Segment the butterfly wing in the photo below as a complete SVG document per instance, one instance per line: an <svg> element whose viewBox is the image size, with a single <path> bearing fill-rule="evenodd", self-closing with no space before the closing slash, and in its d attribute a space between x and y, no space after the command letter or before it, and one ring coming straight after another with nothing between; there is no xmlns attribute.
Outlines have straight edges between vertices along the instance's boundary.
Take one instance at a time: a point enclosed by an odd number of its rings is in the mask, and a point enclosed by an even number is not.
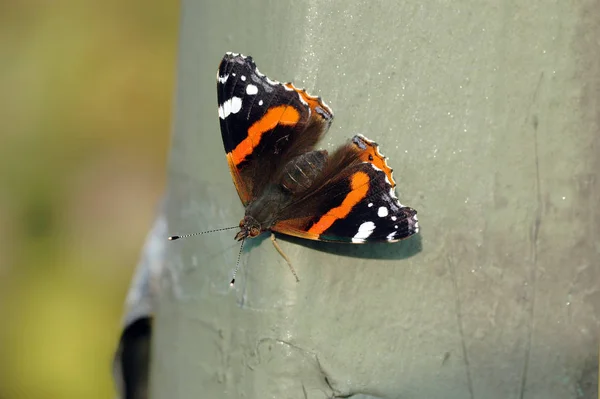
<svg viewBox="0 0 600 399"><path fill-rule="evenodd" d="M228 53L223 57L218 70L217 83L218 111L223 142L232 176L241 201L245 206L252 200L259 197L269 183L278 179L277 175L289 161L295 157L311 150L328 129L333 117L333 111L318 98L314 97L288 83L283 84L272 80L260 73L251 57L247 57L240 54Z"/></svg>
<svg viewBox="0 0 600 399"><path fill-rule="evenodd" d="M282 212L280 221L274 224L270 230L298 237L322 241L360 243L371 242L395 242L409 237L419 232L417 213L413 208L402 205L394 193L395 182L392 175L392 169L388 167L385 157L379 153L377 144L357 134L352 140L351 144L342 147L331 156L331 161L324 168L325 177L293 202Z"/></svg>

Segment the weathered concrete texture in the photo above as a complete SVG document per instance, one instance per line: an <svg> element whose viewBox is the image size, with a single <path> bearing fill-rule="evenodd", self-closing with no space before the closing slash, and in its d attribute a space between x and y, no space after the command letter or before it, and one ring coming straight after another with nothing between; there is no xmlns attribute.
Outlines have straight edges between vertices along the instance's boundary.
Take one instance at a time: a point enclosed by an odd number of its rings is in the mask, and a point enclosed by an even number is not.
<svg viewBox="0 0 600 399"><path fill-rule="evenodd" d="M378 141L396 173L401 201L418 209L422 235L397 245L349 247L306 243L298 240L280 242L302 279L298 285L268 240L257 240L242 255L243 268L235 290L227 286L239 250L231 232L210 234L169 245L169 272L157 316L152 385L155 398L322 398L360 394L383 398L593 398L597 389L598 329L600 325L600 133L600 51L599 2L510 1L491 3L471 1L337 2L314 0L306 2L184 2L177 97L168 194L169 230L176 233L237 225L244 213L227 170L216 113L215 71L222 54L229 50L253 55L262 72L282 81L292 80L323 96L337 115L323 146L331 149L358 132Z"/></svg>

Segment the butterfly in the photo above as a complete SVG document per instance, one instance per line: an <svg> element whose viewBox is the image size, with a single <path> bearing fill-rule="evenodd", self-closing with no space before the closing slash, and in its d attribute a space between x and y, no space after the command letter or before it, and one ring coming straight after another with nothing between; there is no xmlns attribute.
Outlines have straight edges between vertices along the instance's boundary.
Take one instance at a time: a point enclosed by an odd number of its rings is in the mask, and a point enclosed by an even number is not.
<svg viewBox="0 0 600 399"><path fill-rule="evenodd" d="M235 240L242 241L269 231L276 248L285 259L297 280L297 276L290 262L276 242L274 232L305 239L341 243L396 242L418 233L419 227L416 210L400 203L394 192L396 184L386 158L379 151L377 143L358 134L330 154L325 150L314 149L327 132L333 120L333 112L320 97L315 97L289 83L283 83L270 79L259 71L252 57L227 52L220 63L217 74L218 113L222 138L228 164L238 195L245 209Z"/></svg>

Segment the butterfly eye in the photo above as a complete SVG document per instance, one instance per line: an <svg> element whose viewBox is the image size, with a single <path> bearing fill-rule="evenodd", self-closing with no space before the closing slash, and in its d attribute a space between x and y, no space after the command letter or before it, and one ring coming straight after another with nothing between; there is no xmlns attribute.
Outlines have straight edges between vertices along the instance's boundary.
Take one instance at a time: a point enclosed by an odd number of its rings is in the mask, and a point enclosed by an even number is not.
<svg viewBox="0 0 600 399"><path fill-rule="evenodd" d="M258 228L256 227L252 227L250 231L250 236L254 237L258 235L259 235L260 232Z"/></svg>

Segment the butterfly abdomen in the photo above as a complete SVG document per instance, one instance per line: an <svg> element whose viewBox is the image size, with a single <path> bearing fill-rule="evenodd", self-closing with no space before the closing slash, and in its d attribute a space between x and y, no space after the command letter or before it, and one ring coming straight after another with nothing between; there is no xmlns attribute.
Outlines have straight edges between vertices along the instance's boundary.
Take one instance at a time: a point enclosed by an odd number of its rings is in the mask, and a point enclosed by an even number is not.
<svg viewBox="0 0 600 399"><path fill-rule="evenodd" d="M323 168L327 159L327 153L324 149L320 151L312 151L296 157L289 162L284 168L281 183L282 187L291 194L297 195L303 192L310 187Z"/></svg>

